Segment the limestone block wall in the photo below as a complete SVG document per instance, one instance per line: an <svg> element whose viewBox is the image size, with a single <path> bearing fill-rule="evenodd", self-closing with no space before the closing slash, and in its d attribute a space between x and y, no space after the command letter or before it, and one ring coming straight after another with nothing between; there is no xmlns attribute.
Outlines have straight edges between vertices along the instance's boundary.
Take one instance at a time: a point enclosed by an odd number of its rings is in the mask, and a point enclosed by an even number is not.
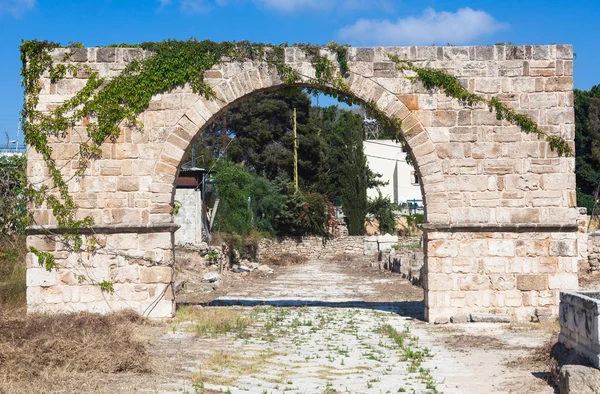
<svg viewBox="0 0 600 394"><path fill-rule="evenodd" d="M593 232L588 235L588 266L587 268L591 271L596 271L600 270L600 232Z"/></svg>
<svg viewBox="0 0 600 394"><path fill-rule="evenodd" d="M567 348L572 349L589 359L596 368L600 368L600 293L596 292L564 292L560 294L560 310L559 319L560 327L559 342L563 343Z"/></svg>
<svg viewBox="0 0 600 394"><path fill-rule="evenodd" d="M173 270L173 235L170 231L147 233L118 233L95 236L100 244L106 247L93 254L75 254L68 251L64 244L59 243L47 235L28 235L27 244L41 251L53 253L61 269L48 271L40 267L34 254L29 253L27 257L27 303L29 312L71 312L86 311L103 313L125 309L131 309L145 316L154 317L170 316L174 313ZM103 292L97 284L105 280L113 282L114 293ZM83 275L86 279L80 280L78 275Z"/></svg>
<svg viewBox="0 0 600 394"><path fill-rule="evenodd" d="M573 232L551 233L529 232L518 233L512 232L471 232L449 233L429 232L427 236L427 263L424 270L428 280L424 282L426 302L432 309L443 312L444 317L486 310L502 314L507 313L515 320L533 321L537 307L549 308L554 316L558 313L559 290L574 290L578 289L577 265L581 258L579 250L578 234Z"/></svg>
<svg viewBox="0 0 600 394"><path fill-rule="evenodd" d="M528 317L535 304L547 304L556 314L559 291L577 287L577 276L571 264L588 252L584 235L577 235L579 215L576 205L574 158L561 156L550 149L548 142L524 133L518 127L498 119L482 105L466 107L439 91L428 91L419 83L409 82L388 58L390 54L427 66L443 69L456 76L469 91L491 98L497 97L520 113L527 114L548 134L562 136L572 145L574 137L573 86L573 51L570 45L499 45L474 47L397 47L351 48L347 51L349 72L343 79L356 99L375 102L386 116L402 120L402 132L418 173L426 209L425 260L426 318L431 321L461 312L503 310L520 319ZM174 182L186 149L201 131L232 104L256 92L280 88L285 84L277 72L262 62L225 62L205 72L205 79L213 88L217 98L208 100L194 93L188 85L155 95L146 111L137 116L143 128L122 124L120 137L102 146L102 157L91 164L83 178L69 182L81 217L90 216L96 221L92 232L129 239L155 233L167 238L176 228L173 224ZM54 83L44 74L38 109L48 112L71 97L86 84L86 66L108 80L120 74L129 61L153 55L137 48L68 48L55 50L51 55L56 63L64 62L66 52L72 52L69 60L84 70ZM126 249L118 242L90 262L96 267L106 267L110 278L119 266L114 264L112 253L132 261L145 252L163 257L152 261L153 267L171 268L173 252L151 243ZM69 176L77 168L73 159L86 137L85 120L61 138L51 140L57 165ZM30 310L70 310L82 307L70 298L54 303L38 294L60 292L66 287L88 286L84 284L68 285L58 280L43 288L38 281L30 282ZM285 62L304 76L301 86L316 72L300 48L285 48ZM28 179L37 184L49 184L41 155L28 151ZM127 307L117 300L132 300L139 295L128 286L147 285L141 276L115 291L114 298L104 300L116 309ZM49 210L42 206L33 212L37 224L57 232L56 221ZM51 250L64 263L79 269L78 260L62 250ZM171 303L160 290L155 297L156 302ZM536 246L524 253L519 241ZM574 253L571 248L574 237L579 240ZM324 51L333 60L336 54ZM149 288L142 293L151 298Z"/></svg>
<svg viewBox="0 0 600 394"><path fill-rule="evenodd" d="M303 256L309 259L328 259L338 255L353 256L363 256L364 246L364 236L348 236L331 238L325 241L322 237L314 236L306 236L302 237L278 237L272 240L266 239L262 239L259 243L257 254L259 261L268 257L280 255L285 253Z"/></svg>

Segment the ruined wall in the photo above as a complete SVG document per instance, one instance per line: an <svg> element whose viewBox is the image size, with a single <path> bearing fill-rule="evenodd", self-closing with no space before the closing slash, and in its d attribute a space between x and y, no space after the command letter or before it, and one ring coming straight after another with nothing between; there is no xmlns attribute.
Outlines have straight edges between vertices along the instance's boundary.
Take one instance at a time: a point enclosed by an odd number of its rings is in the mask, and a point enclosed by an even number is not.
<svg viewBox="0 0 600 394"><path fill-rule="evenodd" d="M303 256L309 259L329 259L335 256L341 255L350 256L363 256L364 246L364 236L351 236L337 237L326 240L318 236L305 236L303 237L278 237L272 240L262 239L259 243L257 256L259 260L275 255L280 255L284 253Z"/></svg>
<svg viewBox="0 0 600 394"><path fill-rule="evenodd" d="M600 271L600 232L596 231L588 234L588 267L589 271Z"/></svg>
<svg viewBox="0 0 600 394"><path fill-rule="evenodd" d="M348 55L349 72L343 80L357 99L376 103L386 116L402 120L402 131L418 172L426 207L425 260L426 319L445 319L458 313L498 311L526 321L536 306L544 305L557 315L559 290L577 289L576 261L587 257L587 241L579 234L573 157L560 157L546 142L497 117L481 104L468 108L438 91L428 91L395 68L388 55L449 71L471 92L498 98L520 113L527 114L548 134L561 136L573 145L574 132L572 46L566 45L513 46L499 45L475 47L399 47L349 48ZM166 271L172 266L172 249L162 249L168 245L145 242L148 235L172 240L174 182L185 151L196 135L233 103L259 91L274 89L285 85L276 71L261 62L222 63L205 73L206 81L212 85L217 97L208 101L186 86L153 96L148 109L137 117L143 127L123 127L119 138L102 146L102 157L92 163L84 178L71 180L70 187L83 215L95 218L94 232L116 238L115 245L91 257L88 266L111 278L119 267L132 272L109 300L99 289L71 281L53 280L40 283L34 258L29 256L28 301L30 310L76 310L88 308L75 295L85 287L93 300L105 300L113 310L125 308L131 300L140 312L153 293L155 302L172 303L150 279L167 288L172 278L142 276L148 264ZM57 49L52 55L56 62L63 62L65 53L71 51L70 59L78 65L84 65L108 79L118 75L130 60L152 55L146 51L128 48ZM88 72L81 72L54 83L45 74L38 108L42 111L53 109L84 86ZM83 124L74 126L63 139L53 140L52 147L59 166L72 173L77 168L70 161L87 135ZM297 85L301 86L316 72L299 47L285 49L285 62L306 77ZM43 160L36 152L28 152L28 178L39 185L47 181ZM33 211L37 223L58 232L50 210L43 207ZM83 264L58 246L47 249L76 270ZM40 229L33 228L27 241L31 246L42 241L34 239ZM139 256L147 253L154 256L141 264ZM116 264L110 253L122 258ZM163 317L173 310L165 307ZM336 54L324 51L333 60Z"/></svg>

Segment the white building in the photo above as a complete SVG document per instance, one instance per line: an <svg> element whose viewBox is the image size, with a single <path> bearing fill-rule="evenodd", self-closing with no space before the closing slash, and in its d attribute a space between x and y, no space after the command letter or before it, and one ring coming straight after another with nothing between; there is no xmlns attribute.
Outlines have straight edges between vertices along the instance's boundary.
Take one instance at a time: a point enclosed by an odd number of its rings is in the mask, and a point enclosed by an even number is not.
<svg viewBox="0 0 600 394"><path fill-rule="evenodd" d="M406 154L402 149L402 145L392 140L364 140L364 150L369 168L374 172L382 175L381 180L388 183L387 185L378 187L384 197L388 197L391 202L396 203L402 203L413 200L418 200L420 205L422 205L422 196L417 173L413 167L406 162ZM369 198L376 198L378 195L378 190L374 188L368 190L367 194Z"/></svg>

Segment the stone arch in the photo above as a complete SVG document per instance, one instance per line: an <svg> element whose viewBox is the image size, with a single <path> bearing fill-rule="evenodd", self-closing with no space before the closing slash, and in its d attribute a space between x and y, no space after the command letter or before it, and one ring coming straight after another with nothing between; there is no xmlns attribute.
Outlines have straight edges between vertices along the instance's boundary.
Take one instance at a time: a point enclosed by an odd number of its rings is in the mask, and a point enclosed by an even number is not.
<svg viewBox="0 0 600 394"><path fill-rule="evenodd" d="M427 91L420 85L407 81L388 58L388 54L451 72L472 92L498 98L531 117L546 133L563 136L571 144L574 138L572 48L567 45L512 46L499 45L483 47L408 47L348 48L349 77L345 81L358 100L375 101L388 117L400 118L408 146L420 176L427 217L425 225L426 255L425 303L427 320L443 322L452 317L477 312L497 312L516 320L527 320L558 312L559 290L577 289L577 261L587 256L586 241L577 233L582 223L576 206L574 158L558 156L545 141L524 133L517 127L496 119L494 114L481 107L466 108L438 91ZM184 151L203 128L227 106L255 92L283 87L282 79L267 65L255 62L224 63L204 73L219 99L205 100L184 87L159 95L142 115L143 130L125 129L116 141L104 145L102 158L95 162L84 179L72 189L81 214L93 216L97 225L91 232L106 234L105 241L116 253L88 257L98 279L115 279L115 295L108 297L95 288L78 284L68 272L48 272L34 265L34 256L30 254L27 278L29 310L41 311L133 309L160 317L172 315L174 306L172 286L173 234L176 229L172 222L173 185ZM76 58L108 78L121 72L128 61L141 56L138 48L83 48ZM40 110L44 111L69 98L85 85L85 79L75 76L54 86L47 76L41 79ZM37 236L39 228L29 229L28 245L55 255L59 264L72 264L75 260L56 243ZM285 48L285 62L306 77L314 76L314 69L300 48ZM57 155L70 156L78 147L75 132L67 140L51 142ZM28 155L28 174L31 179L43 178L43 161L33 152ZM58 231L50 211L42 207L33 211L38 224ZM64 51L56 50L55 60L64 59ZM85 132L83 125L73 131Z"/></svg>
<svg viewBox="0 0 600 394"><path fill-rule="evenodd" d="M399 96L388 92L368 78L356 75L352 78L349 84L351 92L361 101L366 102L372 99L388 117L402 120L402 132L405 137L408 151L412 158L421 180L421 191L427 208L428 199L435 203L433 216L435 221L440 220L440 215L447 215L447 200L441 164L433 143L421 121L410 111ZM231 81L249 79L253 71L258 74L258 70L255 69L234 75L230 80L217 85L217 100L209 100L201 96L188 108L167 136L154 169L155 178L168 183L174 183L176 175L186 150L195 138L220 114L233 104L242 100L255 93L290 86L277 79L271 78L266 80L267 85L254 86L250 88L247 84L244 90L231 88ZM232 94L228 96L222 93L228 88ZM306 84L299 84L296 86L306 86Z"/></svg>

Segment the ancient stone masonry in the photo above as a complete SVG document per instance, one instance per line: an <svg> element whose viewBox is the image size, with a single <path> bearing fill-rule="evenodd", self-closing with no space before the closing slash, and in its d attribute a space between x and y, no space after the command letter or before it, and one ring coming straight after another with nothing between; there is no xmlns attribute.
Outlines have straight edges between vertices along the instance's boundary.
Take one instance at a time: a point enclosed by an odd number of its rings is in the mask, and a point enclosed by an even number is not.
<svg viewBox="0 0 600 394"><path fill-rule="evenodd" d="M263 239L259 243L257 256L259 260L269 256L276 256L285 253L302 256L311 259L327 259L342 255L349 256L363 256L364 246L364 236L353 236L337 237L325 240L321 237L315 236L305 236L303 237L279 237L273 240Z"/></svg>
<svg viewBox="0 0 600 394"><path fill-rule="evenodd" d="M426 260L424 275L426 318L431 321L474 312L497 312L528 321L541 306L557 315L560 291L577 289L577 261L587 258L587 240L578 235L579 212L576 207L574 158L558 156L545 141L497 118L484 106L466 107L439 91L427 91L419 84L406 79L389 59L388 53L412 61L417 65L441 68L456 76L467 89L488 98L497 97L518 112L529 115L548 134L561 136L572 144L574 136L573 89L573 51L570 45L511 46L498 45L477 47L399 47L349 48L346 84L357 99L374 102L386 116L402 120L402 130L420 178L426 209L424 245ZM82 215L93 216L98 234L106 234L106 249L80 262L52 240L31 233L27 242L56 255L61 264L79 269L84 265L100 278L115 279L115 293L111 296L77 281L65 271L45 273L29 256L28 303L31 311L107 310L129 308L155 316L170 316L173 312L171 281L174 182L186 148L207 125L233 103L257 92L279 88L285 84L275 70L260 62L225 62L204 73L218 97L208 100L196 94L187 86L154 96L147 110L138 116L141 127L123 127L118 140L102 145L102 157L92 163L84 178L71 180L70 187ZM109 79L119 74L130 60L152 55L139 49L117 48L80 48L70 60L89 67ZM45 75L38 109L48 111L72 96L85 85L87 73L79 73L53 84ZM86 137L84 125L75 125L64 138L52 141L58 166L74 172L70 159L78 152L79 142ZM291 47L285 50L286 63L304 76L314 76L315 71L302 49ZM35 151L28 152L28 177L32 182L43 183L47 177L43 161ZM52 227L56 222L48 209L40 208L33 213L39 226ZM53 51L55 62L61 63L68 48ZM336 54L325 51L333 60Z"/></svg>
<svg viewBox="0 0 600 394"><path fill-rule="evenodd" d="M588 234L588 267L585 267L591 272L600 270L600 232L596 231Z"/></svg>

